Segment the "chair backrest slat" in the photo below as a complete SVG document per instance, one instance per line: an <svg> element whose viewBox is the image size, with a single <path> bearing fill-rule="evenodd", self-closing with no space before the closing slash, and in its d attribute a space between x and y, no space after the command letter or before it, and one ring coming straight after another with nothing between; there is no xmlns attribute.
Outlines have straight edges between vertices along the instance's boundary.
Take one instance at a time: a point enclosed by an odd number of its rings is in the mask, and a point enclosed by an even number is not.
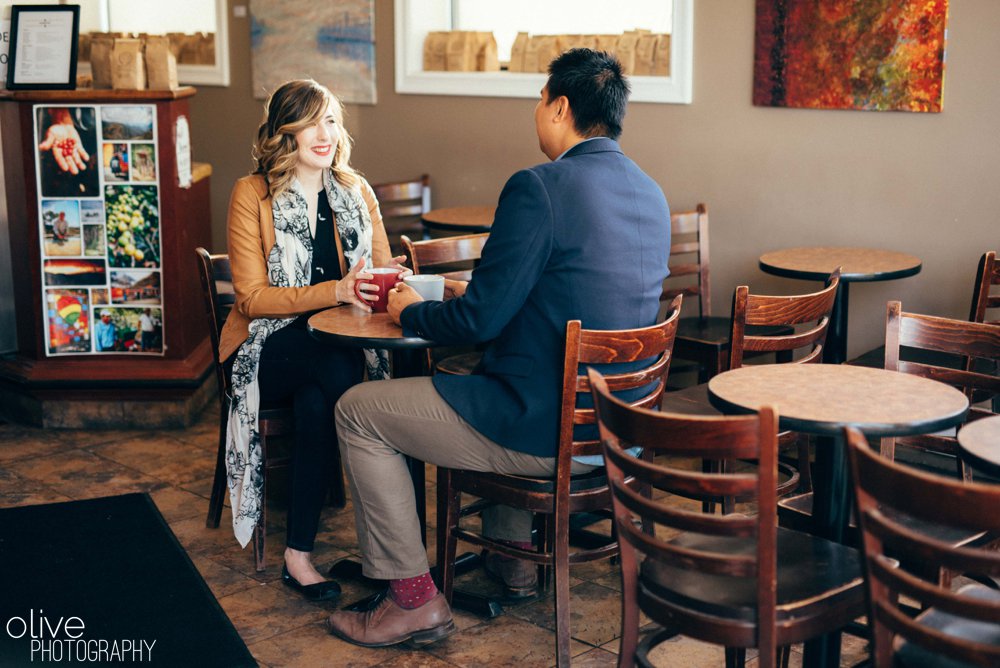
<svg viewBox="0 0 1000 668"><path fill-rule="evenodd" d="M225 373L219 355L219 345L221 332L227 318L235 303L235 295L232 284L232 274L228 254L212 254L203 247L198 247L195 251L198 258L199 275L203 296L203 302L209 327L210 339L216 371L217 382L220 394L228 392L229 379Z"/></svg>
<svg viewBox="0 0 1000 668"><path fill-rule="evenodd" d="M423 173L420 177L405 181L374 184L371 187L378 201L386 233L393 248L398 248L402 234L408 233L416 235L422 230L421 215L431 210L431 191L429 175Z"/></svg>
<svg viewBox="0 0 1000 668"><path fill-rule="evenodd" d="M633 524L617 523L620 538L659 562L685 569L699 571L706 574L736 577L755 577L758 572L757 562L753 556L737 556L688 548L653 538L637 529Z"/></svg>
<svg viewBox="0 0 1000 668"><path fill-rule="evenodd" d="M1000 601L994 596L981 596L982 586L951 591L950 584L935 577L939 567L979 577L1000 576L1000 554L989 547L956 547L951 543L923 533L920 527L928 525L995 534L1000 530L1000 486L957 481L896 463L872 450L862 433L850 427L845 432L852 469L857 508L867 566L876 668L890 667L897 637L947 659L958 659L979 666L995 666L1000 659L1000 646L974 642L906 615L898 609L900 595L913 599L922 607L931 607L963 619L949 622L950 629L970 623L1000 624ZM920 562L921 572L908 570L896 557L907 554L907 562Z"/></svg>

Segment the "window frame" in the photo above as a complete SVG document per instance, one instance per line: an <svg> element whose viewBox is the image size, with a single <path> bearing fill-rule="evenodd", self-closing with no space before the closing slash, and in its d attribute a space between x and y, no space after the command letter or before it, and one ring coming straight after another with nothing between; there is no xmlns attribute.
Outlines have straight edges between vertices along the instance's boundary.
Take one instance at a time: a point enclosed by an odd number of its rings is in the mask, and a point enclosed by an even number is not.
<svg viewBox="0 0 1000 668"><path fill-rule="evenodd" d="M414 94L532 98L537 98L547 76L542 73L498 72L426 72L422 71L423 36L430 30L441 29L450 25L450 3L446 0L397 0L394 4L395 56L395 89L398 94ZM673 0L673 32L671 36L671 73L670 77L650 76L629 76L632 90L630 102L691 104L693 94L693 12L694 0Z"/></svg>

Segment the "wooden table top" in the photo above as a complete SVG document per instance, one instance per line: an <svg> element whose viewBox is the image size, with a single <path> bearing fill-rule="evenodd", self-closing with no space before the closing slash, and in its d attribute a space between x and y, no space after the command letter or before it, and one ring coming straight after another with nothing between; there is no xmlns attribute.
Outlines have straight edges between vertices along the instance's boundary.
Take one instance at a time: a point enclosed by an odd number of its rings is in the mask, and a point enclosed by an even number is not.
<svg viewBox="0 0 1000 668"><path fill-rule="evenodd" d="M1000 473L1000 415L993 417L983 418L970 422L959 430L957 438L961 450L968 461L973 464L993 473Z"/></svg>
<svg viewBox="0 0 1000 668"><path fill-rule="evenodd" d="M776 408L783 429L838 436L844 426L854 426L873 436L897 436L938 431L959 424L968 410L968 400L964 394L951 386L922 377L879 369L833 364L770 364L748 366L722 373L709 380L708 388L711 402L726 413L754 411L767 404Z"/></svg>
<svg viewBox="0 0 1000 668"><path fill-rule="evenodd" d="M316 313L308 319L307 327L311 334L319 340L327 343L366 348L399 349L425 348L435 345L433 341L416 336L405 336L403 330L393 322L388 313L367 313L359 308L351 305L342 305Z"/></svg>
<svg viewBox="0 0 1000 668"><path fill-rule="evenodd" d="M434 209L422 215L422 221L427 227L443 229L459 230L469 232L477 231L488 232L494 220L495 207L471 206Z"/></svg>
<svg viewBox="0 0 1000 668"><path fill-rule="evenodd" d="M857 282L889 280L916 275L921 269L921 260L913 255L892 251L868 248L818 246L790 248L765 253L759 257L759 266L765 272L786 277L819 280L825 280L839 265L842 269L841 280Z"/></svg>

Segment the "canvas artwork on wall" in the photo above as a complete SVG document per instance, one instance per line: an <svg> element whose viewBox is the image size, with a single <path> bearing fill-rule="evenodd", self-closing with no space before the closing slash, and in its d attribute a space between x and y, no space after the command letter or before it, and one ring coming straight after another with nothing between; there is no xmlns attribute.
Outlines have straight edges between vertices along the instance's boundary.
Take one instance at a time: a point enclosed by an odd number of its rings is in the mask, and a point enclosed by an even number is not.
<svg viewBox="0 0 1000 668"><path fill-rule="evenodd" d="M758 106L889 111L941 112L942 106L948 0L756 0L756 25L753 103Z"/></svg>
<svg viewBox="0 0 1000 668"><path fill-rule="evenodd" d="M375 77L374 20L373 0L338 0L334 2L316 2L312 0L250 0L253 79L254 96L261 100L283 83L291 79L312 78L327 87L345 103L373 104L376 100Z"/></svg>

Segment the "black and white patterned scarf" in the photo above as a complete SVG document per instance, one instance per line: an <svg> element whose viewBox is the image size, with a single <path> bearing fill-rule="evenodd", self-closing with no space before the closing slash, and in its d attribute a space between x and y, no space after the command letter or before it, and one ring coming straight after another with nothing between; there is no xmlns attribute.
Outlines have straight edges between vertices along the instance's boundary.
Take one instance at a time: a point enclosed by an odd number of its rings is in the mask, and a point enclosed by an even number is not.
<svg viewBox="0 0 1000 668"><path fill-rule="evenodd" d="M228 420L226 462L235 536L244 548L250 541L262 510L263 498L263 466L258 417L260 396L257 378L261 353L267 337L294 321L293 318L257 318L250 321L248 337L236 353L232 373L232 395ZM275 287L301 287L309 285L313 250L308 218L307 200L298 180L293 180L292 187L272 200L275 235L275 243L266 259L269 284ZM372 225L368 209L358 190L344 187L335 180L330 169L324 172L324 188L333 213L348 268L355 266L362 257L368 267L372 266ZM365 349L364 354L369 379L382 379L390 377L387 351Z"/></svg>

